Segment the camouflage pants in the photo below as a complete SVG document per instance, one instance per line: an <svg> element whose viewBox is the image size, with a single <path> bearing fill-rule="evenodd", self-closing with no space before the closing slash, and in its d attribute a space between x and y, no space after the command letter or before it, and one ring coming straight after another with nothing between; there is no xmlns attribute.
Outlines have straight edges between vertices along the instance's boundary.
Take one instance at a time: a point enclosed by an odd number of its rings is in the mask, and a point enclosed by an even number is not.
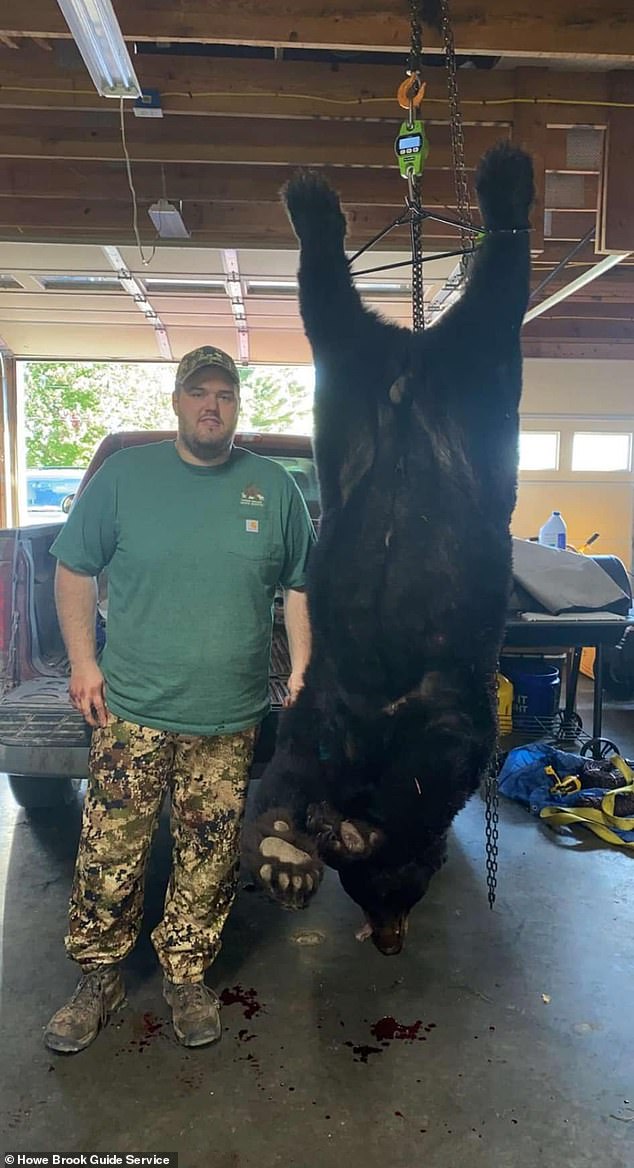
<svg viewBox="0 0 634 1168"><path fill-rule="evenodd" d="M69 931L65 941L68 954L85 968L122 960L134 946L140 930L147 860L165 793L171 791L172 867L162 920L153 931L152 940L164 972L172 982L199 981L219 950L221 933L235 895L238 874L240 837L256 731L255 727L237 733L212 737L192 736L138 726L111 716L108 726L94 731L90 755L90 772L69 911Z"/></svg>

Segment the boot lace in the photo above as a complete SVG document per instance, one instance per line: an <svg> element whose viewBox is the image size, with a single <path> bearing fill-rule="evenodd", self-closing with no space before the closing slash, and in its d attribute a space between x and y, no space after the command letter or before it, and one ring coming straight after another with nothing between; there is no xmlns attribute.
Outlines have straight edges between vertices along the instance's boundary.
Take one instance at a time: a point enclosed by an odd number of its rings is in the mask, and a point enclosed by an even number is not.
<svg viewBox="0 0 634 1168"><path fill-rule="evenodd" d="M187 983L174 985L173 989L178 1007L183 1007L187 1005L197 1008L203 1008L209 1000L216 1006L220 1005L217 994L212 989L202 982L196 983Z"/></svg>
<svg viewBox="0 0 634 1168"><path fill-rule="evenodd" d="M70 1000L71 1005L79 1001L89 1007L99 1006L101 1024L105 1024L108 1014L104 982L108 974L108 970L93 970L82 975Z"/></svg>

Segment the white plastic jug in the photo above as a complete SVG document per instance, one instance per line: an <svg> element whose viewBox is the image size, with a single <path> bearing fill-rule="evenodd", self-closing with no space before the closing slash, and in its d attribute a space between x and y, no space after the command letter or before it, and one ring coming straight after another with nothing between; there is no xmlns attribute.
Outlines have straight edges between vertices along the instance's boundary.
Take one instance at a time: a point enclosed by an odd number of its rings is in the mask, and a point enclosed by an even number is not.
<svg viewBox="0 0 634 1168"><path fill-rule="evenodd" d="M550 517L540 529L539 534L539 543L542 545L565 550L567 541L567 530L566 525L559 511L553 511Z"/></svg>

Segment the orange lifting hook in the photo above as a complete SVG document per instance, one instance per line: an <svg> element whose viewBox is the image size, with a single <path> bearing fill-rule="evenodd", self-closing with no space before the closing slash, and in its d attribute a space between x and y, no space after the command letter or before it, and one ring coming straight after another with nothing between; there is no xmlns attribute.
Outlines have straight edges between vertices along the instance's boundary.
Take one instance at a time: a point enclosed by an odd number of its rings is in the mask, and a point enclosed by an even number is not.
<svg viewBox="0 0 634 1168"><path fill-rule="evenodd" d="M421 82L416 75L408 75L400 85L397 91L397 100L399 105L402 109L409 110L418 109L422 103L426 89L426 82ZM415 93L411 94L411 89L418 84L418 88Z"/></svg>

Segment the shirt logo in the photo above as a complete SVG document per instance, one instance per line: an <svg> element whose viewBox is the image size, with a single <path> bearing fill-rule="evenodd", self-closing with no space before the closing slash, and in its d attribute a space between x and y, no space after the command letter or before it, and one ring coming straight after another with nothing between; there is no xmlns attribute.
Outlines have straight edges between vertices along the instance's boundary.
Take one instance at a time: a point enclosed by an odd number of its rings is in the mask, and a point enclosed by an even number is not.
<svg viewBox="0 0 634 1168"><path fill-rule="evenodd" d="M243 505L262 507L265 501L265 497L257 486L253 484L250 484L241 491L240 504Z"/></svg>
<svg viewBox="0 0 634 1168"><path fill-rule="evenodd" d="M247 519L245 525L247 532L255 533L259 533L259 521L254 519Z"/></svg>

